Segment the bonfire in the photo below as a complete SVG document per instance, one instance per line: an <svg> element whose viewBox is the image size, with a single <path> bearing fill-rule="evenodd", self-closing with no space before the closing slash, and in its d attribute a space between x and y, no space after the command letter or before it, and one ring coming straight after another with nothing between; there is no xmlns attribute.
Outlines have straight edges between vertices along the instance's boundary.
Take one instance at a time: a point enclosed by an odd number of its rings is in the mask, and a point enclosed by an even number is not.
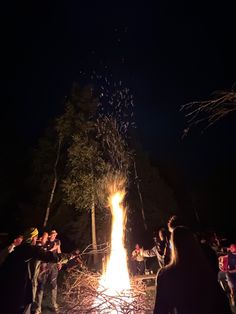
<svg viewBox="0 0 236 314"><path fill-rule="evenodd" d="M115 181L108 186L109 196L108 195L109 206L112 216L110 255L105 266L103 274L93 273L86 270L81 271L76 270L71 273L67 281L65 297L66 305L64 312L70 313L115 314L132 314L137 313L144 314L152 313L153 305L153 293L147 293L145 284L141 281L136 281L132 278L130 279L127 263L127 253L125 247L126 210L123 204L125 193L125 180L120 178L119 182Z"/></svg>

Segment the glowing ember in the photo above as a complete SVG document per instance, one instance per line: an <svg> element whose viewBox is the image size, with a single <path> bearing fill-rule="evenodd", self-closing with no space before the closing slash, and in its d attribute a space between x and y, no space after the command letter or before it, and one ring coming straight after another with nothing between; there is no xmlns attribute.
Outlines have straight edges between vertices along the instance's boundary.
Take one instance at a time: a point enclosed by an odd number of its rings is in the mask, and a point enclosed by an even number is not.
<svg viewBox="0 0 236 314"><path fill-rule="evenodd" d="M109 198L109 203L111 208L112 216L111 250L110 256L106 266L105 272L102 276L98 290L98 292L102 292L106 295L109 302L104 302L104 299L98 298L95 303L97 304L101 304L101 308L100 313L123 313L119 310L120 306L116 304L116 297L123 298L123 302L130 303L131 299L127 293L130 288L130 283L128 270L127 263L127 256L126 251L124 247L124 232L126 220L126 213L122 203L125 193L126 192L116 192ZM113 310L107 311L107 303L109 303L110 308L112 303Z"/></svg>

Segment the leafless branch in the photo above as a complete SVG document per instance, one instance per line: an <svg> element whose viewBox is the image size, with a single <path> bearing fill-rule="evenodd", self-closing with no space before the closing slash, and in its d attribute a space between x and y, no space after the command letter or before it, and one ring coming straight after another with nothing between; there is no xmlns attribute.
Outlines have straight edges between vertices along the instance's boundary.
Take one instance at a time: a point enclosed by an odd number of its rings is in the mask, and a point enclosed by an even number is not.
<svg viewBox="0 0 236 314"><path fill-rule="evenodd" d="M100 274L87 271L73 270L68 273L63 290L64 299L63 312L64 313L72 314L77 313L85 314L89 313L98 314L106 314L114 311L118 313L125 314L137 313L138 314L147 314L152 313L154 304L154 294L147 291L146 286L143 282L132 280L131 289L115 296L110 296L105 289L98 289L101 276Z"/></svg>
<svg viewBox="0 0 236 314"><path fill-rule="evenodd" d="M213 97L211 99L203 101L196 101L190 102L182 106L180 110L185 112L185 116L187 120L187 127L184 131L183 136L187 135L188 131L193 127L202 123L206 124L206 128L212 125L232 112L236 110L236 82L231 89L232 90L217 91L213 93Z"/></svg>

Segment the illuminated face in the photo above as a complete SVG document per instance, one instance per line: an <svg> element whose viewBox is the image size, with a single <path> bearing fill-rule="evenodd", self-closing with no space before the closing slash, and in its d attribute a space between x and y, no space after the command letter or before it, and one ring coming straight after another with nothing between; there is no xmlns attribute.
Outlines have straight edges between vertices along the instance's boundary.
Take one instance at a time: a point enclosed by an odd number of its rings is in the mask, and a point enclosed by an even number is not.
<svg viewBox="0 0 236 314"><path fill-rule="evenodd" d="M34 245L36 245L36 242L38 238L38 235L34 237L33 236L31 244Z"/></svg>
<svg viewBox="0 0 236 314"><path fill-rule="evenodd" d="M42 243L46 243L48 239L48 233L46 232L44 232L42 236L41 241Z"/></svg>
<svg viewBox="0 0 236 314"><path fill-rule="evenodd" d="M137 250L141 249L140 248L139 244L136 244L135 249Z"/></svg>
<svg viewBox="0 0 236 314"><path fill-rule="evenodd" d="M231 253L236 254L236 245L234 244L233 243L230 247L230 249Z"/></svg>
<svg viewBox="0 0 236 314"><path fill-rule="evenodd" d="M21 244L23 240L23 238L21 235L19 238L18 236L15 240L14 238L14 245L17 246Z"/></svg>
<svg viewBox="0 0 236 314"><path fill-rule="evenodd" d="M56 233L52 233L50 236L50 241L54 241L56 238L57 234Z"/></svg>

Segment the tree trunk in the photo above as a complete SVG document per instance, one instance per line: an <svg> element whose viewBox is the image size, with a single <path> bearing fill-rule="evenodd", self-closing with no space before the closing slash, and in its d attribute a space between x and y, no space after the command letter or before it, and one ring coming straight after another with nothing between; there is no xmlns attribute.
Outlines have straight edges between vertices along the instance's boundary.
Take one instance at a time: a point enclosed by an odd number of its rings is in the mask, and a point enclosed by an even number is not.
<svg viewBox="0 0 236 314"><path fill-rule="evenodd" d="M57 171L57 166L60 156L61 149L61 145L62 141L60 137L59 139L58 144L57 154L56 159L54 165L54 178L52 187L49 200L45 214L44 222L43 223L43 227L45 228L48 222L49 217L50 213L50 211L54 196L58 180Z"/></svg>
<svg viewBox="0 0 236 314"><path fill-rule="evenodd" d="M145 230L147 230L147 226L146 221L144 210L143 204L143 200L140 188L138 175L137 172L136 163L134 159L133 158L134 169L135 175L135 179L136 183L139 196L140 200L141 208L142 217Z"/></svg>
<svg viewBox="0 0 236 314"><path fill-rule="evenodd" d="M95 265L97 264L98 260L97 250L97 246L96 229L96 221L95 212L95 208L94 195L92 201L91 213L91 217L92 233L92 245L94 253L93 256L93 261Z"/></svg>

